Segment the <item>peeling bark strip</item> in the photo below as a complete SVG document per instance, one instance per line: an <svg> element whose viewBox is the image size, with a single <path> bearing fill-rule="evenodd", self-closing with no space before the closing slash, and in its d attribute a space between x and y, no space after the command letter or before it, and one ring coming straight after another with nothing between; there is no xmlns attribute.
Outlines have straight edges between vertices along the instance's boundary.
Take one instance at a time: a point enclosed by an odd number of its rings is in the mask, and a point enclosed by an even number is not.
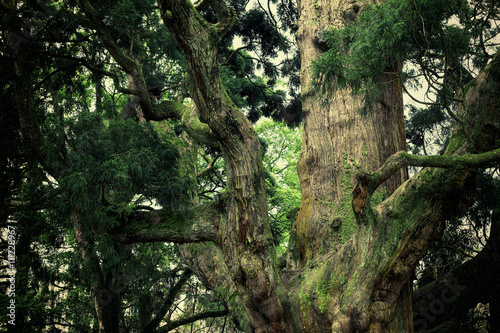
<svg viewBox="0 0 500 333"><path fill-rule="evenodd" d="M216 291L217 282L205 265L216 262L220 269L228 270L231 280L224 283L233 293L221 294L230 309L240 309L241 305L235 304L235 300L241 300L244 310L234 314L246 330L261 332L278 332L284 329L283 312L277 291L277 278L274 263L272 259L275 255L267 214L267 204L259 140L251 124L232 102L223 87L219 75L217 51L220 36L234 23L234 10L223 1L215 0L202 2L197 6L211 6L218 14L219 22L212 24L204 20L190 1L184 0L160 0L159 4L163 21L174 37L186 56L188 65L189 89L200 115L200 120L208 125L216 141L220 144L228 169L228 210L224 212L220 222L221 249L225 259L216 261L213 257L200 261L193 260L194 269L201 279ZM190 253L197 250L197 246L184 246L185 258L190 258Z"/></svg>

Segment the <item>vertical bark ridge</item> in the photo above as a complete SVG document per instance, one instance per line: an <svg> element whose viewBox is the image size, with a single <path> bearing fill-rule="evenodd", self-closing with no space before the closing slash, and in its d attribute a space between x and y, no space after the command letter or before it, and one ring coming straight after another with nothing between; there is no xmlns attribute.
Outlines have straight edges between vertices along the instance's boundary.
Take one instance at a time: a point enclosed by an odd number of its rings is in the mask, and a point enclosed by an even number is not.
<svg viewBox="0 0 500 333"><path fill-rule="evenodd" d="M319 243L324 235L330 233L338 241L333 243L333 248L341 246L356 229L348 219L350 205L346 206L345 201L350 200L351 192L355 185L357 172L380 166L392 154L406 148L403 115L402 90L399 81L389 77L384 78L386 89L379 102L364 116L359 112L363 105L362 96L356 96L347 90L330 92L330 96L321 96L311 89L310 62L320 54L321 50L315 42L319 33L341 21L339 14L349 9L343 1L321 1L311 2L301 1L299 5L301 14L297 36L302 58L301 83L305 90L303 94L304 124L302 153L298 165L298 171L301 182L302 196L302 205L297 222L299 247L302 266L319 253L326 253L329 245ZM407 178L405 170L385 183L385 195L390 194Z"/></svg>

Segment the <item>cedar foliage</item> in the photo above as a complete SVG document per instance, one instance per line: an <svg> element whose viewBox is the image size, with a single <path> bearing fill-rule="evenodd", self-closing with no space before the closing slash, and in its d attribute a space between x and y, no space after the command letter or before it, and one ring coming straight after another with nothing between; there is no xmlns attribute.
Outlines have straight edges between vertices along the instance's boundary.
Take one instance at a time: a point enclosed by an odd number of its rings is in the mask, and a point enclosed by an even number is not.
<svg viewBox="0 0 500 333"><path fill-rule="evenodd" d="M156 329L162 320L174 328L192 316L211 311L219 316L224 313L210 292L202 289L180 262L178 248L173 244L145 244L121 245L112 237L126 228L128 219L154 206L181 215L192 198L193 179L188 174L191 167L183 154L190 149L182 124L174 119L158 124L143 121L137 114L137 99L128 83L126 73L112 58L93 25L78 8L76 1L22 1L14 10L2 2L0 48L2 99L0 118L2 129L0 164L2 185L0 198L2 227L17 225L17 256L16 331L23 332L58 331L62 326L71 331L92 331L97 329L91 290L94 281L113 281L112 298L120 300L120 330ZM287 86L295 99L289 104L281 82L281 70L271 61L291 44L282 36L283 28L260 8L245 11L246 1L230 1L240 15L237 27L225 35L221 47L221 75L232 99L256 122L264 114L297 125L300 121L300 103L297 95L298 81ZM154 101L185 101L187 97L184 56L162 22L155 1L92 1L92 5L121 50L140 64L149 94ZM17 89L22 85L28 87L26 91L33 99L37 129L43 141L38 142L43 161L20 136ZM76 210L82 218L91 260L82 260L74 234L72 218ZM179 301L178 293L183 293L193 311L176 318L170 318ZM297 61L286 60L288 74L297 75ZM16 78L15 61L24 65L24 76ZM232 42L236 36L244 42L243 48L235 49ZM0 304L7 306L10 299L2 292ZM221 186L209 192L205 200L210 201ZM216 182L212 173L207 179L207 188ZM215 14L208 9L201 14L208 18ZM290 16L289 10L280 4L283 14ZM208 156L216 157L219 150L213 149ZM199 169L206 167L206 161L199 160ZM6 313L1 313L1 321L7 322ZM233 327L223 319L218 324ZM198 192L204 192L204 186L199 183ZM270 38L277 43L261 43ZM2 291L7 291L9 286L2 284ZM258 58L247 52L257 52ZM8 253L2 248L2 258Z"/></svg>

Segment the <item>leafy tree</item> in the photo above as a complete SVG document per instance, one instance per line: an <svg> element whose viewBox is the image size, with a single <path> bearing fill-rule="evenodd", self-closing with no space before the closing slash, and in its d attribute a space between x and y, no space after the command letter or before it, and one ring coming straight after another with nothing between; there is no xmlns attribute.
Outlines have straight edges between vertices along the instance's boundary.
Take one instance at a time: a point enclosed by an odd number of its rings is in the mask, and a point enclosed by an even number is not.
<svg viewBox="0 0 500 333"><path fill-rule="evenodd" d="M207 317L225 315L228 311L213 305L207 295L195 313L177 318L171 317L179 294L193 295L186 285L192 273L176 261L155 263L169 252L160 251L156 259L148 255L148 245L131 247L120 243L147 242L151 235L137 236L135 232L169 218L179 219L198 199L193 171L199 144L185 133L200 139L189 113L193 111L188 102L181 103L187 96L184 72L187 62L163 24L153 2L81 3L88 19L79 11L76 2L44 2L2 3L2 68L5 72L5 117L2 121L6 129L21 127L29 166L23 177L5 174L7 182L14 181L2 196L3 203L22 202L21 208L10 209L4 218L18 225L18 245L27 251L17 253L28 261L19 261L18 280L33 287L18 294L17 329L21 331L66 328L73 330L100 330L108 332L133 329L149 331L157 329L162 320L167 322L161 332ZM254 74L259 65L276 80L278 72L268 59L276 54L271 44L260 54L256 66L244 49L232 50L229 45L235 30L219 51L227 55L227 62L221 68L227 86L243 88L232 94L233 99L244 97L238 104L256 117L263 113L271 115L272 108L285 106L284 93L273 90L272 78L262 79ZM145 282L143 291L132 288L132 272L141 276L155 270L169 276L170 282L160 282L157 277ZM17 171L22 170L12 146L6 141L5 167ZM280 38L277 29L269 26L270 31L255 29L245 41L250 44L264 36ZM141 256L149 264L135 272L129 270ZM167 120L157 127L141 123L147 120ZM164 291L166 297L151 297L154 288ZM169 240L174 229L157 226L166 231L165 240ZM38 252L43 246L52 249L43 257ZM133 229L133 240L123 230L129 226ZM153 203L163 208L161 216L152 208ZM21 181L25 183L18 194L15 187ZM207 7L204 16L217 15ZM235 7L242 11L245 4L235 2ZM27 51L33 52L38 57L29 59ZM35 216L39 228L31 227ZM16 118L6 119L17 112L20 125ZM154 232L153 241L159 241L158 234ZM242 20L242 27L253 20ZM14 134L8 140L19 140ZM254 9L253 19L260 14Z"/></svg>
<svg viewBox="0 0 500 333"><path fill-rule="evenodd" d="M287 126L283 123L275 122L269 119L263 119L256 124L256 130L261 139L263 154L263 162L266 181L266 190L268 198L268 207L271 229L276 243L284 243L282 247L277 248L278 254L283 254L287 247L287 243L289 239L289 233L297 210L300 206L300 186L296 171L296 162L300 154L301 148L301 133L300 129L293 129Z"/></svg>
<svg viewBox="0 0 500 333"><path fill-rule="evenodd" d="M250 332L367 332L412 332L410 277L445 221L459 220L471 206L470 217L495 208L473 204L478 169L495 166L499 159L497 98L499 62L495 44L497 4L465 1L388 1L379 3L301 0L296 9L291 1L273 2L281 21L260 6L247 10L245 1L204 0L196 3L180 0L106 2L81 0L62 2L2 1L2 61L11 75L3 92L16 112L26 161L25 178L11 177L25 186L18 198L24 208L9 213L21 226L18 240L31 262L20 262L24 277L43 298L29 315L19 315L29 328L51 326L47 319L68 320L70 327L110 333L133 329L162 332L187 321L230 313L237 329ZM421 156L406 153L402 90L418 76L424 77L432 92L435 124L445 119L449 135L442 156ZM301 206L291 230L285 263L278 261L272 219L282 221L285 212L296 205L296 182L288 172L275 176L279 152L297 154L296 143L291 140L287 150L260 139L253 124L263 114L295 124L303 117L302 150L297 166L301 189ZM289 91L292 101L279 89L280 71L289 74L297 70L298 58L291 57L277 65L272 61L279 52L292 48L282 33L295 29L301 61L301 99L297 98L297 75L290 79ZM51 314L44 305L55 298L31 272L49 269L72 290ZM52 233L63 235L70 254L58 253L51 265L46 265L33 245L55 243ZM172 303L167 289L183 292L191 311L177 320L170 316ZM193 273L220 303L222 309L187 283ZM414 121L410 137L417 146L430 123ZM134 276L144 284L144 289L136 290L126 276ZM408 180L407 165L425 168ZM92 324L78 316L80 309L95 319ZM183 260L166 261L172 250ZM235 36L241 39L243 47L231 47ZM477 265L484 269L487 256L480 256ZM290 135L278 124L271 131ZM144 263L135 276L130 270ZM27 220L38 221L31 231ZM461 25L451 25L452 19L460 19ZM495 213L490 221L494 233ZM404 67L409 60L416 68ZM39 317L43 323L27 321ZM166 281L155 277L165 273ZM497 304L490 302L492 314Z"/></svg>

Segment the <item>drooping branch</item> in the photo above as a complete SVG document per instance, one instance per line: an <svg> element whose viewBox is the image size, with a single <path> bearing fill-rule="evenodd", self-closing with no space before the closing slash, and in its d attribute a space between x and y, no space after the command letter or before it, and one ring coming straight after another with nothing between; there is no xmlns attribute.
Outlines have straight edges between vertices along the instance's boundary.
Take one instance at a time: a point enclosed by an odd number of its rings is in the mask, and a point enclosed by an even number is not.
<svg viewBox="0 0 500 333"><path fill-rule="evenodd" d="M159 242L173 242L178 244L208 242L220 243L218 227L220 218L219 214L213 206L204 206L188 212L180 214L180 213L173 214L162 211L135 212L127 219L125 228L112 236L119 242L127 244L134 243Z"/></svg>
<svg viewBox="0 0 500 333"><path fill-rule="evenodd" d="M112 77L117 88L124 93L136 95L139 99L139 103L144 114L144 118L148 120L159 121L171 118L180 119L184 128L189 135L199 142L212 147L218 147L218 143L214 139L208 126L200 122L198 112L194 106L188 107L179 102L169 101L164 101L157 105L153 105L149 95L147 87L140 64L135 60L124 52L114 41L107 27L104 23L98 16L91 4L86 0L78 0L79 5L96 29L102 40L107 50L109 51L113 58L125 71L132 78L135 89L127 89L120 87L117 76L109 72L94 68L87 62L82 62L83 65L93 71Z"/></svg>
<svg viewBox="0 0 500 333"><path fill-rule="evenodd" d="M95 10L91 4L86 0L78 0L78 4L79 6L85 14L86 17L91 21L104 44L106 48L110 53L117 63L128 73L130 73L137 70L138 65L135 60L126 55L116 43L113 37L107 27L104 23L98 16Z"/></svg>
<svg viewBox="0 0 500 333"><path fill-rule="evenodd" d="M135 92L139 99L139 103L145 116L149 116L154 115L153 103L150 98L145 79L140 65L137 60L126 54L116 43L110 31L101 18L99 18L95 10L88 0L78 0L78 5L85 14L88 19L92 22L104 45L113 58L124 70L132 79Z"/></svg>
<svg viewBox="0 0 500 333"><path fill-rule="evenodd" d="M45 51L39 51L40 53L57 58L65 59L73 61L75 63L64 67L55 69L44 78L36 84L33 90L36 91L42 87L44 83L54 75L68 67L76 65L80 65L85 67L90 71L94 73L109 77L113 80L116 90L123 94L132 95L138 95L138 92L136 90L127 88L121 86L120 80L117 74L97 67L89 63L88 59L73 56L69 55L59 54L54 53Z"/></svg>

